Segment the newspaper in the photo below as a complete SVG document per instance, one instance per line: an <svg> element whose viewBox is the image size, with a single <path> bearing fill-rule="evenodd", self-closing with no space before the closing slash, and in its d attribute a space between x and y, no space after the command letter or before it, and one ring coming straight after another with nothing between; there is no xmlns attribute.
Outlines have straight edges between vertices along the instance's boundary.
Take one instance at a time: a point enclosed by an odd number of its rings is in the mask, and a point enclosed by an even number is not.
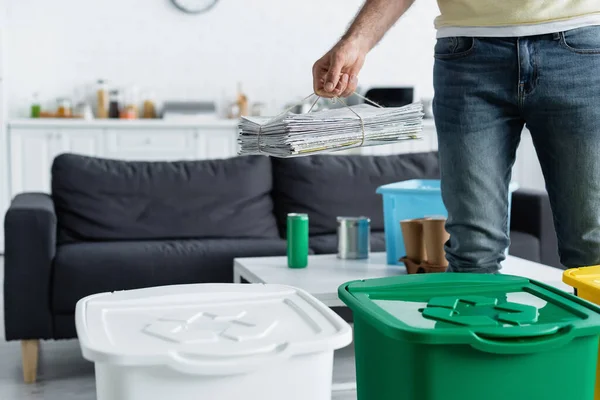
<svg viewBox="0 0 600 400"><path fill-rule="evenodd" d="M288 113L274 118L266 117L242 117L239 126L238 142L240 146L239 155L262 154L283 158L343 150L355 147L380 145L401 141L421 138L423 111L422 103L416 103L401 107L392 107L382 108L364 104L303 114Z"/></svg>

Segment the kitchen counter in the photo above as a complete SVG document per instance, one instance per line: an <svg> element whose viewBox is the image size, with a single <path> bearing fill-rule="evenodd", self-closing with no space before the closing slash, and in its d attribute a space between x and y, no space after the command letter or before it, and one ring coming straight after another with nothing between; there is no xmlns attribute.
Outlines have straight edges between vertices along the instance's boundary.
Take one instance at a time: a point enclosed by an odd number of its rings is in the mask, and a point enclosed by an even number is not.
<svg viewBox="0 0 600 400"><path fill-rule="evenodd" d="M141 128L159 128L163 129L174 128L233 128L237 127L239 119L216 119L194 120L185 119L177 120L149 119L126 120L122 119L102 119L88 120L69 118L31 118L29 119L17 119L8 121L8 126L12 128L82 128L90 129L115 128L125 129L130 128L134 129Z"/></svg>

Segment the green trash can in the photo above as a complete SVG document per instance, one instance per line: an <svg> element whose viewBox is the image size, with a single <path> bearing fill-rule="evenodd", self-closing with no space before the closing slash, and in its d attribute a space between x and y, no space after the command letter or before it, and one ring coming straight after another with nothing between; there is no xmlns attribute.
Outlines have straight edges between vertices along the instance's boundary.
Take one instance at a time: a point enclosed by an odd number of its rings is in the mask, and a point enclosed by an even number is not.
<svg viewBox="0 0 600 400"><path fill-rule="evenodd" d="M353 312L358 400L566 400L593 400L595 378L600 330L600 308L586 301L544 284L524 278L505 275L449 274L425 274L349 282L339 287L338 296Z"/></svg>

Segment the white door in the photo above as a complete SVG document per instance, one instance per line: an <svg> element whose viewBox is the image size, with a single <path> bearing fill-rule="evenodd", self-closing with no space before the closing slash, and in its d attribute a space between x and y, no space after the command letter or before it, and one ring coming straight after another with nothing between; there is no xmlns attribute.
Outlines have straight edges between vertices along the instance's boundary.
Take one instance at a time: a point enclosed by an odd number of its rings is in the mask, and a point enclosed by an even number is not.
<svg viewBox="0 0 600 400"><path fill-rule="evenodd" d="M194 142L194 134L192 129L155 129L130 128L128 129L110 129L106 130L105 141L105 155L110 158L133 161L162 161L185 160L193 159L195 155Z"/></svg>
<svg viewBox="0 0 600 400"><path fill-rule="evenodd" d="M49 192L50 184L50 166L57 149L55 137L56 132L45 130L21 129L11 129L9 132L10 154L10 197L12 198L20 193L34 191Z"/></svg>
<svg viewBox="0 0 600 400"><path fill-rule="evenodd" d="M67 152L81 155L101 157L104 153L103 140L103 131L99 129L95 130L88 129L82 132L81 130L72 130L62 129L56 136L58 154Z"/></svg>
<svg viewBox="0 0 600 400"><path fill-rule="evenodd" d="M224 129L200 129L195 133L196 143L196 159L217 159L230 158L236 156L238 152L237 133L237 129L226 128Z"/></svg>
<svg viewBox="0 0 600 400"><path fill-rule="evenodd" d="M10 194L11 198L22 192L40 192L51 193L51 168L55 157L66 152L71 152L86 155L96 155L100 154L101 131L74 132L46 129L11 129L9 134L10 148Z"/></svg>
<svg viewBox="0 0 600 400"><path fill-rule="evenodd" d="M4 254L4 216L10 202L9 193L9 165L7 159L8 147L6 137L6 128L5 117L6 113L5 90L4 80L5 82L4 53L4 30L0 28L0 224L0 254ZM6 26L5 22L6 20L5 16L6 6L5 2L0 1L0 27Z"/></svg>

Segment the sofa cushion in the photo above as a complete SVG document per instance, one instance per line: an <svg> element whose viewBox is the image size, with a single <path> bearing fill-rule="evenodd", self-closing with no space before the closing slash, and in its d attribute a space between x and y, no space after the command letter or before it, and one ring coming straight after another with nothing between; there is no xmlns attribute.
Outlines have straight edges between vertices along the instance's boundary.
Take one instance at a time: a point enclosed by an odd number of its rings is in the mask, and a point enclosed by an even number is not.
<svg viewBox="0 0 600 400"><path fill-rule="evenodd" d="M295 212L308 213L309 217L311 235L335 233L337 226L336 216L367 216L371 218L372 231L380 230L384 228L382 198L376 192L377 187L390 183L412 179L439 179L439 164L436 152L385 156L340 155L322 155L285 159L273 159L275 212L280 230L284 235L287 214Z"/></svg>
<svg viewBox="0 0 600 400"><path fill-rule="evenodd" d="M52 192L58 218L58 243L84 241L141 240L187 238L274 238L279 236L273 213L271 163L266 156L250 156L219 160L167 162L133 162L102 159L63 153L55 159L52 168Z"/></svg>
<svg viewBox="0 0 600 400"><path fill-rule="evenodd" d="M309 238L309 248L314 251L315 254L333 254L337 253L338 249L337 234L326 234L322 235L317 235ZM384 232L371 232L370 238L371 252L381 252L385 251L385 237Z"/></svg>
<svg viewBox="0 0 600 400"><path fill-rule="evenodd" d="M535 262L541 262L540 240L533 235L513 230L510 233L510 237L511 243L509 249L509 254L521 258Z"/></svg>
<svg viewBox="0 0 600 400"><path fill-rule="evenodd" d="M53 266L52 308L54 313L73 313L77 300L94 293L166 285L214 282L233 283L233 257L272 256L286 254L286 242L281 239L225 239L215 240L204 240L79 243L59 246Z"/></svg>

